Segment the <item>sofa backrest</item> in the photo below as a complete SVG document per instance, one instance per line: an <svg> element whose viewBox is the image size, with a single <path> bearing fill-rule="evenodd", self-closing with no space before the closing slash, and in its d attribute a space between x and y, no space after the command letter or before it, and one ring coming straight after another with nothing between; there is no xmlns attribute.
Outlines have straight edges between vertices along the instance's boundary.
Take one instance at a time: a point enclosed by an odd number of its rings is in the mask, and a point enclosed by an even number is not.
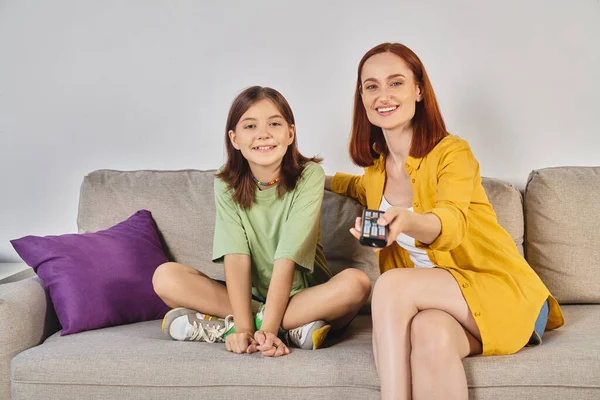
<svg viewBox="0 0 600 400"><path fill-rule="evenodd" d="M530 174L526 188L524 200L526 223L526 254L529 262L560 303L600 303L600 167L555 167L535 170Z"/></svg>
<svg viewBox="0 0 600 400"><path fill-rule="evenodd" d="M125 219L140 209L150 210L158 226L169 259L194 267L214 278L223 279L223 267L211 261L215 214L213 190L214 170L205 171L193 170L169 171L129 171L99 170L89 174L84 178L81 188L78 219L79 233L92 232L107 228ZM361 214L361 205L349 198L325 191L322 211L322 232L325 255L334 274L347 267L362 268L374 281L380 273L372 249L361 246L350 234L348 230L354 223L355 217ZM483 178L483 184L500 222L509 232L521 252L523 248L523 211L521 193L511 185L497 179Z"/></svg>
<svg viewBox="0 0 600 400"><path fill-rule="evenodd" d="M378 277L379 271L376 259L372 249L360 245L350 234L348 229L354 225L355 218L361 215L362 206L352 199L326 191L324 198L322 210L322 221L323 243L327 260L330 268L335 273L348 266L360 268L366 272L373 281ZM524 227L523 218L523 206L521 193L512 185L501 180L490 178L483 178L483 185L497 215L500 224L508 231L521 254L523 254Z"/></svg>
<svg viewBox="0 0 600 400"><path fill-rule="evenodd" d="M81 188L78 215L78 229L80 233L91 232L107 228L127 218L138 210L145 209L151 211L160 233L167 256L171 260L197 268L213 278L222 279L224 275L222 266L211 262L215 215L213 188L214 170L206 171L191 170L169 171L152 171L148 170L130 171L98 170L85 176Z"/></svg>

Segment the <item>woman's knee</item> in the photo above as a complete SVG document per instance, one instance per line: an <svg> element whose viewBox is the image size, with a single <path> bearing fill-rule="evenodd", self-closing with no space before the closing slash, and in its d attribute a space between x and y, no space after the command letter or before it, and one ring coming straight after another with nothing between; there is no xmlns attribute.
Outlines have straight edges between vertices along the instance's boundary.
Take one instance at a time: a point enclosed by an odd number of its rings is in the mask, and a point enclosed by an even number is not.
<svg viewBox="0 0 600 400"><path fill-rule="evenodd" d="M411 360L427 363L435 362L459 354L458 343L456 336L458 322L450 315L440 310L425 310L417 313L414 317L411 323L410 335L411 345Z"/></svg>
<svg viewBox="0 0 600 400"><path fill-rule="evenodd" d="M395 307L398 303L403 304L410 303L410 288L411 282L409 269L397 268L385 272L376 281L373 289L372 304L372 308L375 309Z"/></svg>

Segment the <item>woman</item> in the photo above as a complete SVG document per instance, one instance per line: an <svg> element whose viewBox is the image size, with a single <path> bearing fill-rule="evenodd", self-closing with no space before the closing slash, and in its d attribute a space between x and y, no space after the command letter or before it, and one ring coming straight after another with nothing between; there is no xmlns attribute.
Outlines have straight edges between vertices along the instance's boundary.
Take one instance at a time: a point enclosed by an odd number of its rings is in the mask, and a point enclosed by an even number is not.
<svg viewBox="0 0 600 400"><path fill-rule="evenodd" d="M350 155L354 163L365 168L362 177L340 173L326 179L326 187L337 193L355 198L368 208L386 211L378 223L388 226L388 247L378 252L381 275L375 286L372 300L373 346L383 399L436 398L466 399L468 389L461 358L476 354L499 355L514 353L529 343L540 343L543 330L560 327L564 322L558 303L518 251L509 234L500 226L482 185L478 164L467 142L447 132L431 85L422 62L410 49L400 44L383 43L368 51L359 63L350 146ZM350 232L359 239L361 222L359 217Z"/></svg>

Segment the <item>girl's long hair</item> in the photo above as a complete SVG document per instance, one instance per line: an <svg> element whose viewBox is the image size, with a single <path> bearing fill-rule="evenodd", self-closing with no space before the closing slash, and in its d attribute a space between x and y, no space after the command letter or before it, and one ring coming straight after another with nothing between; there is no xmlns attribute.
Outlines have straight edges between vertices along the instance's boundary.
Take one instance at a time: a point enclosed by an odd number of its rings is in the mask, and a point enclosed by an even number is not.
<svg viewBox="0 0 600 400"><path fill-rule="evenodd" d="M248 208L252 205L257 188L252 179L251 172L248 162L243 156L240 151L234 148L229 138L228 131L235 131L236 126L243 115L251 106L264 99L270 100L277 108L289 126L295 126L295 119L287 100L276 90L268 87L254 86L244 90L236 97L231 106L227 120L225 134L225 143L227 154L227 160L225 166L216 176L226 182L229 188L234 190L232 196L234 201L244 208ZM316 157L308 158L302 155L297 148L296 134L294 137L293 142L289 145L281 165L281 174L277 189L279 197L294 189L306 163L310 161L319 163L321 159Z"/></svg>

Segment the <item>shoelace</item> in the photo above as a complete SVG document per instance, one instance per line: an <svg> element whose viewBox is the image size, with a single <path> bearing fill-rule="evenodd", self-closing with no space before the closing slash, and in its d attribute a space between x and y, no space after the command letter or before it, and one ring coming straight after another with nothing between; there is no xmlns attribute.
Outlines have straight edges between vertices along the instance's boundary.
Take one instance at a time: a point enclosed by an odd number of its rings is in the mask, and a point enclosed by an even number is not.
<svg viewBox="0 0 600 400"><path fill-rule="evenodd" d="M204 325L200 324L195 320L192 324L192 332L189 340L198 341L204 341L210 343L214 343L221 339L223 335L233 327L233 317L234 316L230 315L225 318L223 327L221 327L217 324L208 324Z"/></svg>
<svg viewBox="0 0 600 400"><path fill-rule="evenodd" d="M302 341L302 330L301 328L298 328L288 331L288 341L293 341L293 343L299 346L301 345Z"/></svg>

